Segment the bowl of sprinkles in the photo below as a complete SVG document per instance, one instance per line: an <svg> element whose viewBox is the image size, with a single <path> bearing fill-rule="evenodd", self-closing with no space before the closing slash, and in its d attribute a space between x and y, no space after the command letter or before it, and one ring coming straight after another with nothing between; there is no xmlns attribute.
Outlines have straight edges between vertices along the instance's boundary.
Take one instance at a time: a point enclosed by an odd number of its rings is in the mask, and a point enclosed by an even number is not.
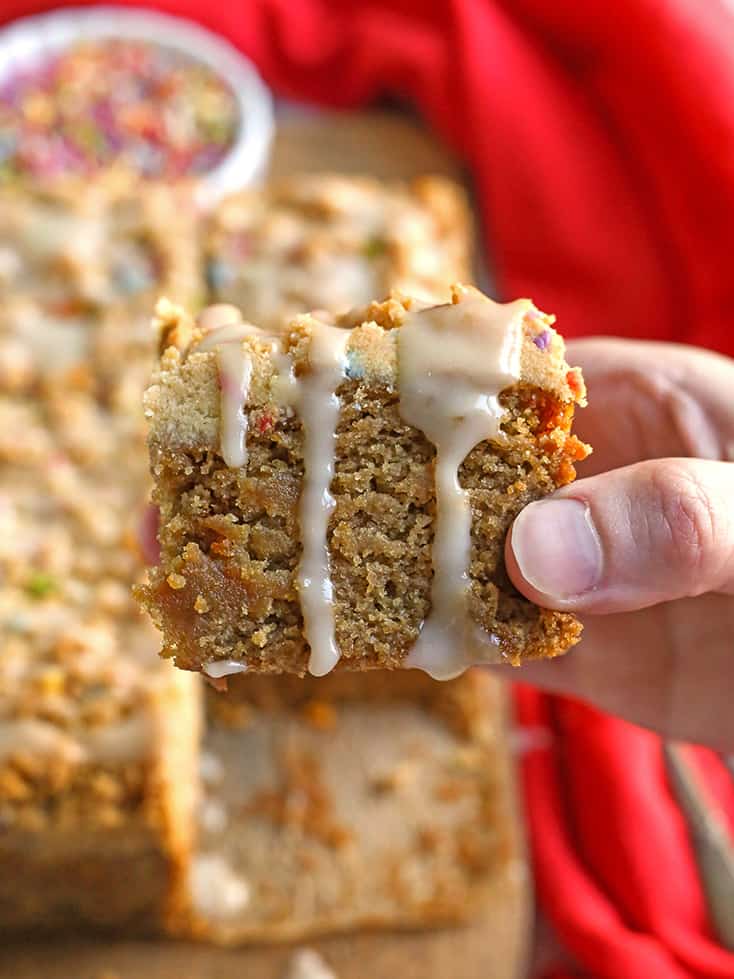
<svg viewBox="0 0 734 979"><path fill-rule="evenodd" d="M47 182L67 175L88 176L112 167L125 168L146 179L159 181L194 180L201 205L210 205L223 195L256 182L265 172L273 129L272 98L252 64L225 40L187 21L169 15L111 7L72 9L18 20L0 33L0 185L20 181Z"/></svg>

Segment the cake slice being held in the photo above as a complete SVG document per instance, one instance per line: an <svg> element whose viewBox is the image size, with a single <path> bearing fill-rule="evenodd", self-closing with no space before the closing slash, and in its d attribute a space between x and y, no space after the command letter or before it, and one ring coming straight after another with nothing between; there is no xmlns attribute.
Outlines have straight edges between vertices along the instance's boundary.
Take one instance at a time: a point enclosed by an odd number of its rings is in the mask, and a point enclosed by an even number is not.
<svg viewBox="0 0 734 979"><path fill-rule="evenodd" d="M570 433L575 404L585 403L581 373L565 364L563 340L528 299L499 305L472 288L455 286L450 303L432 307L398 295L335 319L319 312L296 318L281 336L242 322L234 306L212 306L195 321L163 300L156 311L163 355L146 400L156 501L160 509L161 560L137 594L163 633L163 652L184 669L201 670L214 679L245 671L325 674L335 669L420 667L439 679L455 676L473 663L511 661L561 654L577 641L582 627L572 615L538 608L514 590L503 565L505 532L521 508L575 478L574 464L590 451Z"/></svg>

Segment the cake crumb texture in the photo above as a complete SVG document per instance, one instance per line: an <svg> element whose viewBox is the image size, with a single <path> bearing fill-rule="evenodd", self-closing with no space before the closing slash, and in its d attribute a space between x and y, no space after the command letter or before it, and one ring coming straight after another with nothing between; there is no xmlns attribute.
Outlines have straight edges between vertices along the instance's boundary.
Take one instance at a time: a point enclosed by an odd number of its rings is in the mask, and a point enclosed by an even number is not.
<svg viewBox="0 0 734 979"><path fill-rule="evenodd" d="M228 467L220 452L221 402L215 351L197 352L203 333L183 310L172 316L167 306L165 328L170 339L146 398L155 499L161 511L161 563L136 593L163 634L163 654L185 670L199 670L222 660L245 664L250 671L306 673L309 656L297 583L304 537L299 511L305 468L304 428L300 416L273 397L278 357L257 334L241 340L253 367L248 399L247 466ZM370 304L338 318L337 325L350 330L345 375L336 392L341 406L335 433L334 475L329 488L335 504L327 530L336 642L342 669L398 668L404 664L432 608L433 548L437 512L435 482L436 448L423 432L405 422L401 413L396 340L407 318L426 304L394 293L386 302ZM586 399L581 374L565 362L563 342L548 317L532 308L523 319L520 379L501 392L501 436L472 448L459 468L459 480L471 506L468 613L492 640L498 660L512 662L561 654L578 640L582 628L574 615L538 608L517 592L505 572L503 550L506 533L520 509L574 479L575 465L589 450L571 432L574 409ZM295 318L282 341L297 374L308 369L310 342L319 315ZM479 301L480 294L461 286L454 288L452 302Z"/></svg>

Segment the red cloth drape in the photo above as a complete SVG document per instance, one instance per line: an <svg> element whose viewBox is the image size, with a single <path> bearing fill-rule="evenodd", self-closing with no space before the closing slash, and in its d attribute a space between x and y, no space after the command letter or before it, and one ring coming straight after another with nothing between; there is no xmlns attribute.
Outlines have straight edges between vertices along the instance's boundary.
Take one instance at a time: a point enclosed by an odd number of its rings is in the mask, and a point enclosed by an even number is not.
<svg viewBox="0 0 734 979"><path fill-rule="evenodd" d="M382 0L228 0L161 0L150 5L189 17L227 36L253 58L277 92L331 106L359 106L386 92L411 100L435 129L461 153L473 170L498 288L507 297L523 293L557 314L566 335L605 333L693 342L734 354L731 323L734 306L734 10L722 0ZM588 974L611 979L734 977L734 958L713 941L686 830L666 783L658 738L575 702L521 689L517 695L520 721L552 731L552 744L527 753L524 779L540 899L559 936ZM700 752L701 771L734 826L734 793L713 754ZM3 0L0 15L6 19L55 6L51 3Z"/></svg>

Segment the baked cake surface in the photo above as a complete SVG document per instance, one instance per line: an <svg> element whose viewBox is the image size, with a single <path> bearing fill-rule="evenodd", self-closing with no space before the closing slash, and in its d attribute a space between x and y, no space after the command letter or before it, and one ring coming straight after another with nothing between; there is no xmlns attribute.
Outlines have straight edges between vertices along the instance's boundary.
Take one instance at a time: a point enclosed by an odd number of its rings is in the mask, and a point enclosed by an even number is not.
<svg viewBox="0 0 734 979"><path fill-rule="evenodd" d="M206 246L207 280L211 301L238 304L245 318L268 328L282 324L297 314L319 309L339 313L396 289L432 302L446 299L451 282L470 279L470 219L464 192L453 182L441 177L424 177L405 183L323 174L307 174L277 181L266 188L231 196L218 207L210 223Z"/></svg>
<svg viewBox="0 0 734 979"><path fill-rule="evenodd" d="M142 483L120 479L120 466L128 454L125 428L121 436L97 403L70 390L64 398L47 400L0 396L0 570L0 896L2 930L77 928L83 925L143 932L159 931L183 898L185 868L191 846L199 728L199 692L192 680L156 658L154 632L137 613L129 591L140 566L135 526Z"/></svg>
<svg viewBox="0 0 734 979"><path fill-rule="evenodd" d="M201 303L203 295L197 214L188 189L136 184L129 175L113 172L88 181L70 179L44 188L0 189L0 289L4 298L0 310L0 388L34 395L50 384L100 391L108 401L128 397L127 413L139 415L139 392L129 398L130 387L145 384L141 368L149 369L152 347L149 324L154 301L162 292L184 303Z"/></svg>
<svg viewBox="0 0 734 979"><path fill-rule="evenodd" d="M182 900L186 865L192 844L200 706L199 687L157 658L155 632L138 612L130 591L143 565L137 540L148 484L140 400L155 348L148 323L152 296L164 287L190 302L199 294L194 210L184 194L159 187L141 188L112 178L45 190L0 192L0 479L0 919L4 931L95 927L138 932L158 932Z"/></svg>
<svg viewBox="0 0 734 979"><path fill-rule="evenodd" d="M503 713L496 679L475 672L442 685L413 670L391 675L379 670L370 674L336 673L326 678L254 676L234 677L227 695L212 693L213 712L202 755L203 796L200 811L199 849L191 865L190 888L193 900L189 915L181 919L181 930L224 944L251 940L292 940L323 933L379 927L423 927L464 921L476 915L494 878L507 858L507 814L503 809L498 752Z"/></svg>
<svg viewBox="0 0 734 979"><path fill-rule="evenodd" d="M538 608L515 591L504 570L503 547L507 530L521 507L575 478L574 463L589 451L570 432L574 408L586 397L580 372L565 363L563 342L549 318L524 299L501 306L469 288L457 286L451 303L434 307L398 295L334 319L320 313L296 318L281 335L243 324L233 307L212 307L196 321L164 301L157 310L163 356L146 400L155 501L160 509L161 562L137 593L163 634L163 654L185 669L204 670L212 679L243 671L325 674L333 669L418 666L441 678L456 675L473 662L508 661L561 654L578 639L581 627L573 615Z"/></svg>

